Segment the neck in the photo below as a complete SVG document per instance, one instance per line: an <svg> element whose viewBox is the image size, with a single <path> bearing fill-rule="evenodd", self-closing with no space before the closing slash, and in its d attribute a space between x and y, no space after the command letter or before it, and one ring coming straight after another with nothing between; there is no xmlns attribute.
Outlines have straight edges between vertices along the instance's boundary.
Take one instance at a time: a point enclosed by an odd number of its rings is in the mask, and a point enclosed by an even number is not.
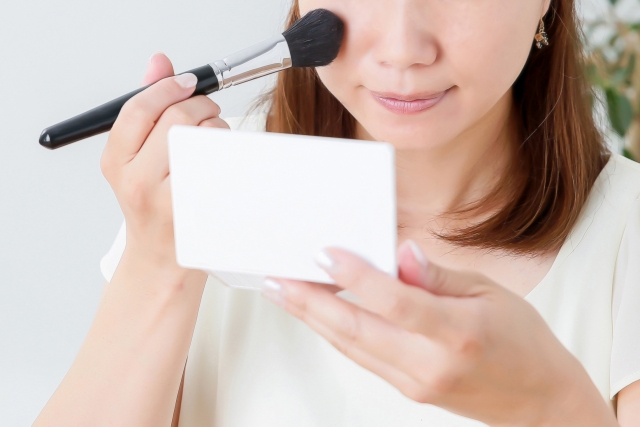
<svg viewBox="0 0 640 427"><path fill-rule="evenodd" d="M435 147L431 146L422 149L396 150L396 185L398 216L398 222L405 228L414 228L423 229L427 221L436 220L443 215L476 201L487 195L501 178L511 160L517 135L516 118L513 108L511 92L508 92L481 120L454 139ZM357 139L374 140L358 122ZM480 218L464 218L463 223L447 221L448 226L459 227Z"/></svg>

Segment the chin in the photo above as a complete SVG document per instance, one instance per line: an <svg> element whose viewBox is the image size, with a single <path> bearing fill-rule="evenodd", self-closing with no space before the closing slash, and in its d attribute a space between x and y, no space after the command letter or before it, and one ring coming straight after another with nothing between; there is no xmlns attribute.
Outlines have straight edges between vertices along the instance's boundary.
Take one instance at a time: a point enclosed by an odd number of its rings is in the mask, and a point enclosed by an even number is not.
<svg viewBox="0 0 640 427"><path fill-rule="evenodd" d="M404 132L398 132L396 129L390 132L387 130L380 130L379 132L371 133L374 137L376 141L388 142L394 146L396 150L418 150L429 149L437 147L442 142L429 136L430 132L417 130Z"/></svg>
<svg viewBox="0 0 640 427"><path fill-rule="evenodd" d="M386 114L382 115L378 114L366 114L364 119L360 120L356 115L356 118L367 132L372 136L374 140L378 141L391 143L398 150L414 150L434 148L444 143L449 132L445 132L446 127L442 125L442 121L438 124L428 118L416 116L390 117Z"/></svg>

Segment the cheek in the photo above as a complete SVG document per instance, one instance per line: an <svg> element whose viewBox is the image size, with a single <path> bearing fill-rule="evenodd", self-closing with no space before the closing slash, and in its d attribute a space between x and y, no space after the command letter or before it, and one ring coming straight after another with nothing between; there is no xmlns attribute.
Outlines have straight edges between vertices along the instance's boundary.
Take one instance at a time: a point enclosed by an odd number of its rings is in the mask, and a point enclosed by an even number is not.
<svg viewBox="0 0 640 427"><path fill-rule="evenodd" d="M363 76L368 72L363 67L363 59L368 53L368 48L366 44L367 36L361 27L372 22L371 18L362 13L366 8L364 3L371 0L303 0L312 9L318 7L324 7L337 14L345 23L345 31L344 40L339 55L329 66L317 68L316 70L322 82L333 95L350 111L354 114L354 104L358 105L355 88L362 84Z"/></svg>
<svg viewBox="0 0 640 427"><path fill-rule="evenodd" d="M531 48L542 6L542 2L518 0L501 0L492 2L490 7L486 6L488 2L484 2L485 7L478 7L463 14L448 17L442 30L444 35L440 38L443 52L455 84L460 87L460 95L470 101L473 98L487 107L496 103L510 88L520 73L526 62Z"/></svg>
<svg viewBox="0 0 640 427"><path fill-rule="evenodd" d="M327 9L335 13L339 11L341 6L341 2L337 0L299 0L298 2L301 16L303 16L310 11L321 8L323 9Z"/></svg>
<svg viewBox="0 0 640 427"><path fill-rule="evenodd" d="M363 99L362 88L363 80L366 76L369 70L363 66L363 56L366 55L366 51L359 48L354 42L356 41L354 37L349 37L343 45L339 55L333 63L325 67L317 68L316 71L320 79L325 86L333 95L363 126L367 127L367 117L371 116L367 114L368 106L368 99Z"/></svg>
<svg viewBox="0 0 640 427"><path fill-rule="evenodd" d="M354 90L360 83L356 80L353 81L348 77L356 74L350 66L343 60L337 60L328 66L315 69L321 81L333 96L360 122L364 125L357 112L363 108L358 105L358 100Z"/></svg>

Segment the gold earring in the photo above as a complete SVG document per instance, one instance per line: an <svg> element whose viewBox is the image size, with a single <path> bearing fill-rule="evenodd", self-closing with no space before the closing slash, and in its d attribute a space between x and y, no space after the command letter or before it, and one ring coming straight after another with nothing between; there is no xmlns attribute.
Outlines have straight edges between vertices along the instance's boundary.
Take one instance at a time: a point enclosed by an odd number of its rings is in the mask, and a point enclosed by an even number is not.
<svg viewBox="0 0 640 427"><path fill-rule="evenodd" d="M538 32L535 36L536 45L538 49L542 49L544 45L545 46L549 45L548 37L545 31L544 27L544 23L541 17L540 22L539 30Z"/></svg>

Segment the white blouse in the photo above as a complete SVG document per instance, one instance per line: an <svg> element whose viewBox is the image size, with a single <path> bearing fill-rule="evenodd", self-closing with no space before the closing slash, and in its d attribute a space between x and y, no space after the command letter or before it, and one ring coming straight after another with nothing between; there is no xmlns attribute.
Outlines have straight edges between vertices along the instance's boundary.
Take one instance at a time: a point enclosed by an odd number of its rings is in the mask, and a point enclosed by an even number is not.
<svg viewBox="0 0 640 427"><path fill-rule="evenodd" d="M450 413L437 407L412 401L379 377L350 360L298 319L262 297L259 292L228 287L217 277L208 277L187 362L180 418L180 427L262 427L395 426L468 427L485 425L476 421ZM525 298L539 311L559 339L582 363L606 401L613 407L615 396L622 388L640 379L640 165L615 154L597 179L582 213L547 275ZM106 281L111 279L125 246L124 223L111 249L100 262ZM265 131L265 115L227 119L232 129ZM347 290L338 294L348 300Z"/></svg>

